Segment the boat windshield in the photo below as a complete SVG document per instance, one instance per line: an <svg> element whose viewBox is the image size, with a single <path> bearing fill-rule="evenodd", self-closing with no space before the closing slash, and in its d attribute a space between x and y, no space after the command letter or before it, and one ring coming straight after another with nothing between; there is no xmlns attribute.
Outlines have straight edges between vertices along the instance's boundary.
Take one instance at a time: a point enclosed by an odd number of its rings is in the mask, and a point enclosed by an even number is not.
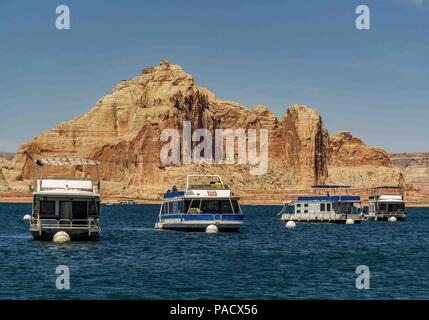
<svg viewBox="0 0 429 320"><path fill-rule="evenodd" d="M234 199L228 200L230 199L195 199L191 200L185 200L185 212L192 213L218 214L240 214L239 206L238 204L238 200Z"/></svg>
<svg viewBox="0 0 429 320"><path fill-rule="evenodd" d="M35 203L39 202L39 209L36 205L35 213L36 211L41 219L67 219L71 220L75 219L80 220L84 220L90 218L97 218L99 215L100 202L95 200L66 200L53 198L46 200L40 200L40 202L36 196Z"/></svg>
<svg viewBox="0 0 429 320"><path fill-rule="evenodd" d="M289 204L285 204L283 208L282 213L291 214L293 214L295 211L295 205Z"/></svg>
<svg viewBox="0 0 429 320"><path fill-rule="evenodd" d="M353 204L355 203L347 202L335 202L333 205L334 210L336 213L345 214L354 214L358 213L358 209L360 209Z"/></svg>
<svg viewBox="0 0 429 320"><path fill-rule="evenodd" d="M405 204L403 203L380 203L379 205L379 209L383 211L387 211L389 212L394 211L405 210Z"/></svg>

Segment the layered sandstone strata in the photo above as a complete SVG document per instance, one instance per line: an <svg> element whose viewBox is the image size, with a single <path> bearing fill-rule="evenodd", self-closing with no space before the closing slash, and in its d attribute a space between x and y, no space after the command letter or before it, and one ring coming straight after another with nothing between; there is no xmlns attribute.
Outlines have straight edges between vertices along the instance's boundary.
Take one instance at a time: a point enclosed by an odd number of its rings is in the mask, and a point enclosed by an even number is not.
<svg viewBox="0 0 429 320"><path fill-rule="evenodd" d="M390 154L390 158L394 165L403 171L404 173L405 182L409 185L415 190L425 194L429 194L429 153L397 153L393 154Z"/></svg>

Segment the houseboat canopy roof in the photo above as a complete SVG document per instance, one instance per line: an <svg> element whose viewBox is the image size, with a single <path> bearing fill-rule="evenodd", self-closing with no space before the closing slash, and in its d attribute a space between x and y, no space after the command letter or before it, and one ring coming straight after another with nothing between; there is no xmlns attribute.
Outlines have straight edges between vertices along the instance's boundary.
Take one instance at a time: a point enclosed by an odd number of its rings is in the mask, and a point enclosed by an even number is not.
<svg viewBox="0 0 429 320"><path fill-rule="evenodd" d="M164 195L164 199L181 198L193 198L216 199L235 198L239 198L237 197L232 195L230 190L226 189L214 190L206 190L202 189L200 190L179 191L175 191L167 192Z"/></svg>
<svg viewBox="0 0 429 320"><path fill-rule="evenodd" d="M36 194L62 195L64 194L76 196L78 195L85 196L98 196L99 192L98 187L94 185L93 181L85 179L42 179L37 181L36 186Z"/></svg>
<svg viewBox="0 0 429 320"><path fill-rule="evenodd" d="M180 191L174 186L171 191L169 189L164 195L164 199L181 198L211 198L215 199L230 198L239 198L234 196L233 195L226 184L224 184L220 176L221 175L188 175L186 181L186 186L185 191ZM191 180L198 180L198 182L193 181Z"/></svg>
<svg viewBox="0 0 429 320"><path fill-rule="evenodd" d="M93 160L74 158L48 158L44 159L39 159L34 162L39 166L65 166L70 165L68 166L85 165L100 166L101 162L97 160Z"/></svg>
<svg viewBox="0 0 429 320"><path fill-rule="evenodd" d="M373 188L375 189L402 189L402 187L400 186L379 186L377 187Z"/></svg>
<svg viewBox="0 0 429 320"><path fill-rule="evenodd" d="M298 196L296 201L311 202L309 201L320 202L360 202L360 196Z"/></svg>

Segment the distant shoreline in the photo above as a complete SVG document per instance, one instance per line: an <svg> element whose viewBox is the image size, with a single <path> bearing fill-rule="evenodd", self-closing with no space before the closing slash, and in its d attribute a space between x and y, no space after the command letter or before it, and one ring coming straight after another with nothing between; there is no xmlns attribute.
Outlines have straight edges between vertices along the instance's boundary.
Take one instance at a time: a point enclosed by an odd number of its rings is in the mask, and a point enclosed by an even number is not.
<svg viewBox="0 0 429 320"><path fill-rule="evenodd" d="M23 204L27 203L30 204L32 203L32 197L29 195L14 195L0 194L0 203L10 203ZM265 206L277 205L281 206L283 202L274 200L269 200L269 201L261 199L252 201L246 200L242 200L239 202L243 205L252 205ZM429 207L429 200L424 199L424 200L411 201L407 203L407 207ZM146 200L139 199L135 199L136 204L160 204L163 202L160 200L156 200L144 199ZM102 201L102 204L107 205L112 204L114 205L119 203L119 199L106 197L106 201Z"/></svg>

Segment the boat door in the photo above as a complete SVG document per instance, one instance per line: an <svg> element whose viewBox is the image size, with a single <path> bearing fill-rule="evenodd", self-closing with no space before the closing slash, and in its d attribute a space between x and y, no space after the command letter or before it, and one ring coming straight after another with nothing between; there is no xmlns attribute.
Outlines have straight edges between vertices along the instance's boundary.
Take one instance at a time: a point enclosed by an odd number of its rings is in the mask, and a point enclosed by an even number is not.
<svg viewBox="0 0 429 320"><path fill-rule="evenodd" d="M60 201L59 215L60 219L67 219L71 221L73 217L73 202L71 201Z"/></svg>

